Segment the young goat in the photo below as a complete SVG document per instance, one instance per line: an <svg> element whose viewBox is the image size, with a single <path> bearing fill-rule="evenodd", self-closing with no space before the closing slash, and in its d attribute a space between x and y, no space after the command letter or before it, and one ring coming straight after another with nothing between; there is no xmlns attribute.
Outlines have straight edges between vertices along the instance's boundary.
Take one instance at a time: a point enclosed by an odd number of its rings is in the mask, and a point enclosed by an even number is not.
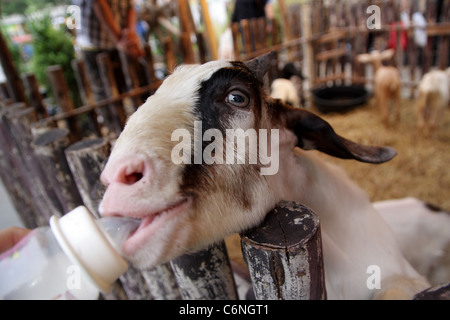
<svg viewBox="0 0 450 320"><path fill-rule="evenodd" d="M297 69L293 63L287 63L283 68L280 73L280 77L274 80L271 85L270 97L274 99L279 99L283 102L288 104L298 109L301 105L299 95L299 90L291 79L294 76L298 78L298 81L303 81L304 77L301 72Z"/></svg>
<svg viewBox="0 0 450 320"><path fill-rule="evenodd" d="M386 129L389 125L389 102L391 101L394 103L396 120L399 121L400 117L400 104L401 86L400 75L398 69L392 66L383 66L381 62L391 60L394 54L394 50L390 49L382 52L377 51L373 51L369 54L360 54L357 58L360 63L372 63L374 70L374 94L375 100L381 113L382 123Z"/></svg>
<svg viewBox="0 0 450 320"><path fill-rule="evenodd" d="M437 70L426 73L422 78L419 84L419 93L416 106L418 119L418 130L420 136L433 134L441 121L444 112L450 101L449 97L450 85L450 67L445 71Z"/></svg>
<svg viewBox="0 0 450 320"><path fill-rule="evenodd" d="M348 140L336 134L329 124L319 117L305 110L292 108L268 97L263 90L262 79L270 63L271 55L266 55L247 62L214 61L201 65L188 65L180 67L166 79L157 91L131 116L116 143L102 175L102 181L108 186L99 208L102 216L126 216L142 219L139 229L126 241L123 247L127 257L136 266L144 268L165 262L185 253L200 249L233 233L242 231L260 224L267 212L282 200L291 200L307 205L319 215L321 223L327 296L331 299L407 298L430 286L403 257L391 230L371 204L367 195L339 169L322 161L315 153L306 150L315 149L337 157L372 163L381 163L389 160L397 154L392 148L364 146ZM240 130L252 141L252 132L259 131L257 160L252 162L255 150L225 142L220 135L232 135ZM369 275L367 271L370 265L377 265L381 271L381 289L369 289L367 283ZM270 145L273 165L277 170L268 171L268 154L260 151Z"/></svg>

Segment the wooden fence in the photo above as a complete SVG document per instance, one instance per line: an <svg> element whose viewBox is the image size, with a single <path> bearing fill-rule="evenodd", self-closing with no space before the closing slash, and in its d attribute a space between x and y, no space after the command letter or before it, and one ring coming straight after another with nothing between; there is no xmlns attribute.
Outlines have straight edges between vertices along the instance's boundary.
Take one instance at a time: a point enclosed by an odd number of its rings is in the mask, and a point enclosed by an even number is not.
<svg viewBox="0 0 450 320"><path fill-rule="evenodd" d="M372 77L356 60L356 55L367 52L372 49L383 50L391 46L397 51L392 63L401 70L403 87L410 88L410 98L415 97L415 90L422 75L432 68L444 69L449 66L450 16L450 0L405 1L375 0L351 1L346 0L324 1L307 1L286 5L284 0L278 0L280 12L280 21L265 22L264 18L241 21L232 25L233 40L235 57L244 60L272 51L278 52L277 59L274 63L275 73L270 76L269 80L275 79L277 67L289 61L296 63L307 77L305 81L310 89L326 85L338 85L354 83L371 85ZM414 38L417 27L413 22L413 14L422 11L427 23L425 30L428 38L427 43L423 48L415 42ZM380 8L380 25L370 29L367 24L373 13L366 11L372 4ZM411 21L409 27L401 24L401 13Z"/></svg>
<svg viewBox="0 0 450 320"><path fill-rule="evenodd" d="M86 205L94 215L98 216L97 208L104 191L99 176L108 157L112 145L122 129L126 119L162 82L155 77L154 59L150 49L146 47L147 55L140 63L146 79L145 85L139 85L131 67L125 70L128 87L126 92L119 93L107 55L98 56L103 82L108 89L108 99L95 102L88 82L83 61L73 61L73 67L76 72L78 86L84 105L74 109L61 68L57 66L49 68L48 73L61 112L53 116L48 115L34 75L28 75L23 79L30 103L15 102L4 85L0 86L0 176L24 224L31 229L46 224L51 215L61 215L82 204ZM312 86L344 80L334 75L347 74L338 71L343 57L347 63L353 64L355 53L364 52L370 35L381 40L372 42L378 45L391 31L404 29L383 24L381 29L374 31L361 27L365 20L363 4L377 3L384 8L386 1L347 2L343 1L333 2L334 8L328 7L321 1L312 1L285 8L281 4L282 22L272 21L271 38L266 40L267 33L257 37L252 36L252 32L267 29L263 20L233 26L235 54L243 60L273 49L277 52L279 61L291 59L312 59L311 68L305 71ZM317 216L299 204L282 202L268 214L262 225L241 235L243 254L247 264L257 299L326 299L321 248L320 226ZM195 254L183 256L151 270L139 271L132 269L122 276L107 299L237 299L237 292L229 259L224 244L220 243ZM429 63L421 67L422 74L432 65L448 64L449 19L450 1L444 0L442 20L428 26L429 43L424 58ZM418 49L410 42L405 56L396 60L404 66L407 58L412 62ZM352 64L350 82L363 76L363 71ZM165 60L169 70L174 55L167 50ZM324 23L313 23L322 15L329 17ZM240 30L246 39L254 39L253 43L242 42ZM178 60L188 57L192 60L192 55L185 53ZM428 12L438 1L430 1ZM412 76L415 66L413 62L411 81L419 79ZM412 28L405 30L411 38ZM327 61L337 59L339 63L334 64ZM245 44L245 48L238 49L241 43ZM302 220L302 229L297 225ZM107 113L110 117L99 117ZM440 290L430 290L435 294Z"/></svg>

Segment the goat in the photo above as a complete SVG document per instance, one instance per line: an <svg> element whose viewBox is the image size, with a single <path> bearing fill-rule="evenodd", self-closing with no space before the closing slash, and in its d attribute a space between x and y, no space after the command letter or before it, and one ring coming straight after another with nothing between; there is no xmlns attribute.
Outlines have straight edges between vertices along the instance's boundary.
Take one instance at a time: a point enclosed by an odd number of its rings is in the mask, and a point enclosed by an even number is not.
<svg viewBox="0 0 450 320"><path fill-rule="evenodd" d="M374 70L374 97L380 111L382 122L385 128L388 128L389 124L389 102L392 101L395 108L395 118L397 122L400 120L400 106L401 84L399 71L396 67L390 66L383 66L381 62L391 60L395 52L392 48L381 52L375 50L368 54L361 54L357 56L357 60L361 63L372 63Z"/></svg>
<svg viewBox="0 0 450 320"><path fill-rule="evenodd" d="M303 74L297 69L293 63L287 63L283 68L280 73L280 77L274 80L271 85L270 96L274 99L279 99L283 102L288 104L298 109L301 105L300 100L298 93L299 91L291 79L293 76L298 77L301 82L304 78Z"/></svg>
<svg viewBox="0 0 450 320"><path fill-rule="evenodd" d="M397 238L402 252L405 257L418 272L426 277L432 285L446 283L450 281L450 214L435 206L424 202L416 198L408 197L409 198L380 201L372 204L392 229Z"/></svg>
<svg viewBox="0 0 450 320"><path fill-rule="evenodd" d="M115 144L100 179L107 187L99 208L102 216L127 216L143 220L139 227L123 246L124 254L136 267L145 268L166 262L182 254L200 249L233 233L244 231L261 223L265 215L281 200L296 201L309 207L319 215L321 224L327 296L332 299L410 298L416 293L429 287L428 282L416 272L403 256L391 230L371 204L367 195L337 167L326 163L310 150L315 149L336 157L371 163L382 163L396 156L396 151L388 147L365 146L340 137L328 123L316 115L303 109L295 109L267 96L263 88L263 79L273 55L268 54L246 62L212 61L202 65L189 65L178 67L130 118ZM249 135L252 131L267 132L270 138L263 135L258 138L259 149L269 144L272 150L278 150L278 170L269 174L261 174L267 166L266 156L258 154L256 163L250 163L252 149L228 144L218 136L240 130ZM381 269L381 289L369 289L367 285L367 267L375 264ZM214 157L232 147L235 163L196 161L207 153ZM173 161L174 149L184 151L175 152L183 161ZM173 135L181 130L187 134Z"/></svg>
<svg viewBox="0 0 450 320"><path fill-rule="evenodd" d="M270 96L274 99L278 99L285 103L290 105L296 108L300 108L300 100L298 96L297 90L295 86L291 80L281 78L277 78L272 82L271 87L271 91Z"/></svg>
<svg viewBox="0 0 450 320"><path fill-rule="evenodd" d="M436 70L428 72L422 78L418 86L419 92L416 106L418 121L418 130L420 136L428 135L432 135L435 131L439 124L443 116L443 114L450 101L449 97L450 85L450 67L446 71Z"/></svg>

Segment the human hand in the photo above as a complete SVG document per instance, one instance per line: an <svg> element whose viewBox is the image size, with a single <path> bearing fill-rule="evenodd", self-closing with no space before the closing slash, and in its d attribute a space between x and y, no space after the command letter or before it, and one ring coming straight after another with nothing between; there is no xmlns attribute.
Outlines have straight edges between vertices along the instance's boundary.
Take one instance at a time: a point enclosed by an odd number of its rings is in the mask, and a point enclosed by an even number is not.
<svg viewBox="0 0 450 320"><path fill-rule="evenodd" d="M0 253L2 253L13 247L16 244L31 231L31 230L18 227L9 227L0 231Z"/></svg>

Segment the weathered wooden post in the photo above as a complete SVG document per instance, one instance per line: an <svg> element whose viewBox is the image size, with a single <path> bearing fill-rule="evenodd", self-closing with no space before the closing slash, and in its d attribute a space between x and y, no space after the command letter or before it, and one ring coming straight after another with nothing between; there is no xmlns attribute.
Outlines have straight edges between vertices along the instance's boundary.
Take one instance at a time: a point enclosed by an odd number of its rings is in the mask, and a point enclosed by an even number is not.
<svg viewBox="0 0 450 320"><path fill-rule="evenodd" d="M222 300L235 300L238 298L230 263L224 241L210 247L192 254L186 254L171 261L172 268L174 272L183 299Z"/></svg>
<svg viewBox="0 0 450 320"><path fill-rule="evenodd" d="M217 42L215 37L212 23L209 12L207 1L203 0L200 0L201 12L205 25L207 36L207 43L209 50L208 50L210 54L211 60L217 60L218 58L218 49Z"/></svg>
<svg viewBox="0 0 450 320"><path fill-rule="evenodd" d="M170 263L166 263L153 268L141 272L149 288L151 293L154 300L181 300L182 298L181 294L179 289L172 269Z"/></svg>
<svg viewBox="0 0 450 320"><path fill-rule="evenodd" d="M68 146L70 142L68 135L69 133L67 129L58 129L50 129L36 137L32 143L36 156L40 163L42 168L46 173L47 178L55 193L62 207L64 212L68 212L82 204L82 201L66 159L64 151Z"/></svg>
<svg viewBox="0 0 450 320"><path fill-rule="evenodd" d="M119 94L119 89L118 89L116 80L114 76L113 63L107 53L102 53L97 55L97 64L100 70L100 74L102 81L104 89L108 97L116 98ZM122 102L116 102L109 105L109 119L104 119L111 129L113 129L116 134L120 133L126 121L126 115L123 107ZM108 117L105 114L104 117Z"/></svg>
<svg viewBox="0 0 450 320"><path fill-rule="evenodd" d="M417 294L413 297L413 300L450 300L450 283L448 283L444 284L436 285Z"/></svg>
<svg viewBox="0 0 450 320"><path fill-rule="evenodd" d="M170 36L166 36L163 40L162 44L164 52L165 59L167 71L169 72L173 72L177 64L177 61L174 53L172 40Z"/></svg>
<svg viewBox="0 0 450 320"><path fill-rule="evenodd" d="M70 112L75 109L74 104L70 95L70 91L66 81L62 67L57 65L47 67L47 74L51 84L57 103L63 112ZM80 127L75 118L71 117L66 120L69 131L70 131L71 141L75 142L81 140L82 134Z"/></svg>
<svg viewBox="0 0 450 320"><path fill-rule="evenodd" d="M82 199L85 205L95 217L99 217L98 208L99 203L101 200L105 189L103 185L100 181L100 176L104 165L110 153L110 145L108 141L101 138L95 139L83 140L73 144L66 149L65 152L69 166Z"/></svg>
<svg viewBox="0 0 450 320"><path fill-rule="evenodd" d="M28 180L22 173L21 167L22 159L18 156L19 152L10 131L7 117L8 113L13 112L18 109L25 109L25 103L16 104L16 106L6 106L0 103L0 176L6 189L7 189L16 210L25 226L29 228L34 228L38 226L35 219L34 206L33 207L32 195L27 187L28 185Z"/></svg>
<svg viewBox="0 0 450 320"><path fill-rule="evenodd" d="M17 162L17 168L21 170L21 174L24 178L25 186L30 192L33 198L33 206L36 210L35 215L35 220L38 225L47 225L49 218L53 215L59 215L63 213L62 207L48 182L48 179L37 160L31 145L32 140L31 127L31 123L36 120L36 116L34 108L30 107L25 109L20 109L13 113L8 113L4 123L7 127L12 144L13 142L14 157Z"/></svg>
<svg viewBox="0 0 450 320"><path fill-rule="evenodd" d="M13 63L11 54L4 39L2 34L0 32L0 63L6 76L7 80L7 85L10 90L11 96L15 101L19 102L23 102L27 103L27 101L22 82L18 73Z"/></svg>
<svg viewBox="0 0 450 320"><path fill-rule="evenodd" d="M71 63L73 69L75 74L78 89L82 100L84 105L93 105L95 102L93 92L89 84L88 77L85 66L84 61L78 59L74 59ZM90 124L92 128L97 135L98 136L102 136L102 128L98 121L97 111L94 109L88 113Z"/></svg>
<svg viewBox="0 0 450 320"><path fill-rule="evenodd" d="M25 75L24 79L24 83L29 93L30 97L30 105L35 108L37 114L38 114L39 118L44 118L48 117L48 114L44 103L43 98L39 90L39 86L35 75L30 73Z"/></svg>
<svg viewBox="0 0 450 320"><path fill-rule="evenodd" d="M268 214L261 225L241 235L242 249L243 255L249 269L256 298L262 300L273 300L277 299L290 300L313 300L326 299L322 253L322 246L319 219L314 213L307 208L294 202L282 201Z"/></svg>

